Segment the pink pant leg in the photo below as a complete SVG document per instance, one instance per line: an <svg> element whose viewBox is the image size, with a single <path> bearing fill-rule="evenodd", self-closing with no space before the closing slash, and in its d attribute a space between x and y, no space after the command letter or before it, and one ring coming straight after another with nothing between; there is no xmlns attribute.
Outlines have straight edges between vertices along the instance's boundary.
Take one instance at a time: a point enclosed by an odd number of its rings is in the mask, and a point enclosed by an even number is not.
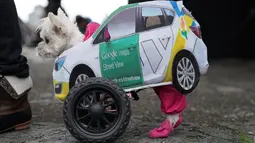
<svg viewBox="0 0 255 143"><path fill-rule="evenodd" d="M168 114L177 114L182 112L186 107L186 96L177 91L173 86L169 85L166 86L156 87L154 89L159 98L161 102L161 109L163 113Z"/></svg>
<svg viewBox="0 0 255 143"><path fill-rule="evenodd" d="M168 86L155 87L154 89L156 93L160 99L161 103L161 109L163 113L167 114L167 119L161 124L159 128L156 128L150 131L148 136L151 138L164 138L169 136L169 134L173 132L175 128L176 128L180 125L182 121L182 117L180 115L181 112L185 109L186 105L186 96L177 91L173 86L166 85Z"/></svg>

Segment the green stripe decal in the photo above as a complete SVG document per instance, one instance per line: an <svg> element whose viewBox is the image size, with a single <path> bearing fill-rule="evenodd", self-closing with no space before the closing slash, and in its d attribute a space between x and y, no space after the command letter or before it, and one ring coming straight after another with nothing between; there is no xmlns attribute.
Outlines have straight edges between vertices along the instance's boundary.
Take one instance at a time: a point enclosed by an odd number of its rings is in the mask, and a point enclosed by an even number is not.
<svg viewBox="0 0 255 143"><path fill-rule="evenodd" d="M135 35L111 41L107 43L104 43L100 44L100 65L103 78L107 78L111 79L116 82L123 88L131 87L136 86L140 86L144 84L142 70L140 59L139 48L139 34L135 34Z"/></svg>

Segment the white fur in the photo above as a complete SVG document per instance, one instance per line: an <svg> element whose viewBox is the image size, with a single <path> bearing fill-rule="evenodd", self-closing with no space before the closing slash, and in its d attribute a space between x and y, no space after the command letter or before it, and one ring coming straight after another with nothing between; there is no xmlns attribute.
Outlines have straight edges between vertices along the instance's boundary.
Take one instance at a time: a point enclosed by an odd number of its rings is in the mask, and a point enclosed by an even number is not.
<svg viewBox="0 0 255 143"><path fill-rule="evenodd" d="M52 12L48 13L48 17L46 17L40 20L36 28L36 32L40 32L40 37L44 40L40 42L36 48L37 54L38 55L43 58L55 58L61 54L61 53L70 48L82 42L84 36L79 30L76 24L71 22L69 18L63 12L60 7L58 10L58 14L56 15L55 16Z"/></svg>

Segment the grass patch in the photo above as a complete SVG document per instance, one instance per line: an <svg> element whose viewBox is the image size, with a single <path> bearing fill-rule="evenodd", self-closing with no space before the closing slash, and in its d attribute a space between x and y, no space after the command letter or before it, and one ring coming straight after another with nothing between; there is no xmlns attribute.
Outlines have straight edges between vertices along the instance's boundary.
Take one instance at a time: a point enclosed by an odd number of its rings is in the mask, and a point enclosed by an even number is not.
<svg viewBox="0 0 255 143"><path fill-rule="evenodd" d="M254 143L249 135L248 135L242 131L240 133L240 143Z"/></svg>

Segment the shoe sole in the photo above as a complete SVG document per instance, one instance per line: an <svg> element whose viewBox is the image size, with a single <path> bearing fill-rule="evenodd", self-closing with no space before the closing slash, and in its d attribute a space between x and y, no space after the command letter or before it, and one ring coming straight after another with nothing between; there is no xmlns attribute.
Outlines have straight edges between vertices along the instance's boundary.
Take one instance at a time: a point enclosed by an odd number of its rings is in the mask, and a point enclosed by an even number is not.
<svg viewBox="0 0 255 143"><path fill-rule="evenodd" d="M27 129L30 127L31 121L32 120L25 122L14 126L1 131L0 130L0 134L5 132L12 131L17 131Z"/></svg>

